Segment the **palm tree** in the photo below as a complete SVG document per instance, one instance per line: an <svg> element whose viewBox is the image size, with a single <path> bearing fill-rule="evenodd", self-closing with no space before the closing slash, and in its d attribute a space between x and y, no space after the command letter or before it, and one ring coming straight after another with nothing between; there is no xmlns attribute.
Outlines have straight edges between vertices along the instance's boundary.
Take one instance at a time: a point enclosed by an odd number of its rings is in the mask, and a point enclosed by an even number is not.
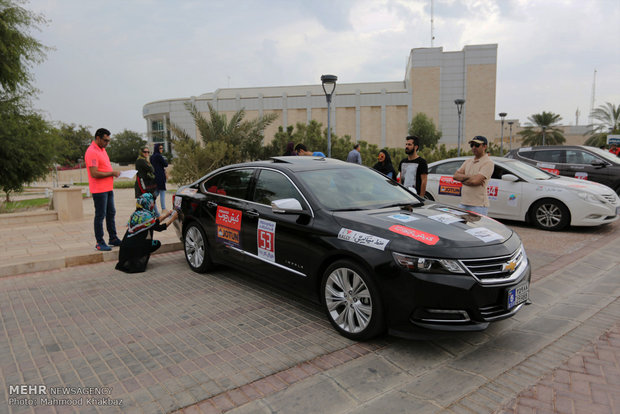
<svg viewBox="0 0 620 414"><path fill-rule="evenodd" d="M544 138L544 145L562 145L566 140L561 130L557 126L561 119L561 115L543 111L543 113L531 115L528 119L527 125L522 132L521 130L518 134L522 136L522 145L532 146L543 145L543 136Z"/></svg>
<svg viewBox="0 0 620 414"><path fill-rule="evenodd" d="M608 102L604 105L601 105L591 112L590 116L597 121L591 125L589 131L585 133L591 136L586 140L585 145L600 146L606 144L607 137L608 133L616 134L620 133L620 105L617 106Z"/></svg>

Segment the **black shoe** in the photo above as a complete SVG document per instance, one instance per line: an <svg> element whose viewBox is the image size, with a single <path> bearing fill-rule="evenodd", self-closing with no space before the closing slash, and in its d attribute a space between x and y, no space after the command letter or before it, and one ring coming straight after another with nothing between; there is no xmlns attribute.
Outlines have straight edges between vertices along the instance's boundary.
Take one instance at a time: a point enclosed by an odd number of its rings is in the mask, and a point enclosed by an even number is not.
<svg viewBox="0 0 620 414"><path fill-rule="evenodd" d="M111 246L119 246L123 243L122 242L119 238L117 238L109 240L108 244Z"/></svg>

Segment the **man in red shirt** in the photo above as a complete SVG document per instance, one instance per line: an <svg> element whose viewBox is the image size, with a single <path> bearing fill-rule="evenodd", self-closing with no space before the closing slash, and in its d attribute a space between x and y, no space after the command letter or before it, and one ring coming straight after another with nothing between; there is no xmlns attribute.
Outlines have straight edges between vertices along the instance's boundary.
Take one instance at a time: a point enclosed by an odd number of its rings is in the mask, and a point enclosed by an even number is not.
<svg viewBox="0 0 620 414"><path fill-rule="evenodd" d="M104 239L103 222L105 217L107 230L109 237L109 244L113 246L119 246L121 242L117 235L115 223L115 211L113 188L113 182L114 178L119 176L121 172L113 170L107 153L105 148L110 141L110 131L104 128L101 128L96 131L94 140L85 153L85 165L86 163L89 182L89 188L92 195L95 208L94 229L96 241L96 249L102 251L111 251L110 245L106 244Z"/></svg>

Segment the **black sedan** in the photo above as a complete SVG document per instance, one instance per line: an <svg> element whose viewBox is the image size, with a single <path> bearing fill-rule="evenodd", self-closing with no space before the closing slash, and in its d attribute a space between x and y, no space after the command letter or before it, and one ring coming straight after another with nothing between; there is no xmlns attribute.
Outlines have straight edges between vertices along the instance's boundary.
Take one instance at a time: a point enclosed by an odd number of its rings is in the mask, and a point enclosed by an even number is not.
<svg viewBox="0 0 620 414"><path fill-rule="evenodd" d="M517 234L502 224L483 216L421 199L394 181L367 167L319 157L275 157L270 160L233 165L216 170L190 185L180 188L174 197L174 206L181 212L176 224L190 269L204 273L220 263L252 273L277 286L321 303L332 325L344 336L358 340L371 338L389 329L392 334L407 336L432 331L473 331L485 329L489 323L509 317L518 312L529 298L530 266L523 246Z"/></svg>

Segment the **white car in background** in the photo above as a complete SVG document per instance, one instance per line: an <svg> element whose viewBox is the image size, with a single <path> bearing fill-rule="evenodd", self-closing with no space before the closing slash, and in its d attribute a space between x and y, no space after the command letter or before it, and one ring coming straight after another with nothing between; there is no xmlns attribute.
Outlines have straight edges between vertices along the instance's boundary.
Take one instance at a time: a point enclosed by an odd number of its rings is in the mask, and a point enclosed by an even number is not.
<svg viewBox="0 0 620 414"><path fill-rule="evenodd" d="M620 200L612 189L604 185L589 181L559 176L547 172L517 160L497 157L491 157L495 165L494 172L488 186L488 195L490 203L488 215L494 218L515 220L529 222L544 230L560 230L569 225L576 226L596 226L616 221L620 212ZM461 201L461 183L452 179L454 173L468 157L462 157L443 160L429 164L426 198L446 204L457 206Z"/></svg>

